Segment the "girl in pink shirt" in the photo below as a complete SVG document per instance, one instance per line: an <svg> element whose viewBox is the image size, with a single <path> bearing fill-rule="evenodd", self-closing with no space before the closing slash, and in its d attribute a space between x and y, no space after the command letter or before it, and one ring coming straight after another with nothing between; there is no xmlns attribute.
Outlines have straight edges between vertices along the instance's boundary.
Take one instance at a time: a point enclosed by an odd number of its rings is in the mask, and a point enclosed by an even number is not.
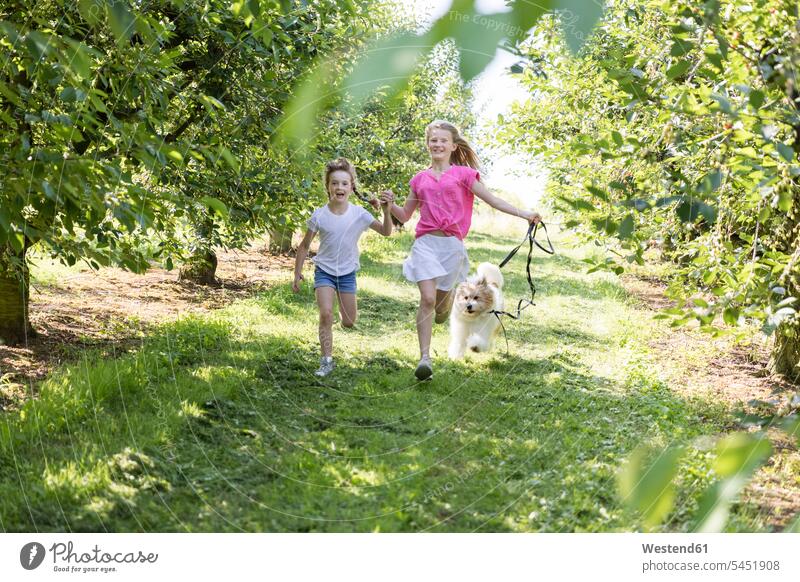
<svg viewBox="0 0 800 582"><path fill-rule="evenodd" d="M463 241L470 228L474 195L497 210L535 223L541 220L539 213L518 209L492 194L480 180L478 158L474 151L455 126L445 121L434 121L426 127L426 144L431 157L431 166L415 175L410 182L410 193L403 207L391 203L391 213L403 223L409 220L419 206L420 218L416 228L416 239L403 266L404 275L408 280L417 284L420 292L420 302L416 319L421 358L414 375L421 381L432 377L432 367L429 353L433 321L443 323L449 315L455 285L465 280L469 271L469 263Z"/></svg>

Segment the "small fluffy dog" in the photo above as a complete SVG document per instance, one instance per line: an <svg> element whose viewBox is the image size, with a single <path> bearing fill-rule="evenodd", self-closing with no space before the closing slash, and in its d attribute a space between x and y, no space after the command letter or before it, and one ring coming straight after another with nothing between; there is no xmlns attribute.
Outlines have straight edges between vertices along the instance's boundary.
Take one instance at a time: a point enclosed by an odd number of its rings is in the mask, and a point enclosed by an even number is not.
<svg viewBox="0 0 800 582"><path fill-rule="evenodd" d="M502 291L503 277L498 267L489 263L482 263L477 267L476 274L457 287L450 316L450 342L448 353L451 359L463 358L467 349L476 352L485 352L491 349L500 327L499 319L490 311L505 309Z"/></svg>

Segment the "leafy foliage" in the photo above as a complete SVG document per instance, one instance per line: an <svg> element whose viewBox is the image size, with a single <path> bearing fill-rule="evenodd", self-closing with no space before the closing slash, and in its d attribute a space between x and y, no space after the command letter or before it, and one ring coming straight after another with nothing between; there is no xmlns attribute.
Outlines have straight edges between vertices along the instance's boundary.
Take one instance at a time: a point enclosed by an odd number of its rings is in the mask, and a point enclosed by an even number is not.
<svg viewBox="0 0 800 582"><path fill-rule="evenodd" d="M420 64L444 41L452 42L459 54L458 64L460 75L465 82L471 81L491 62L499 44L512 51L515 43L521 41L544 13L557 10L563 17L565 35L575 51L582 46L602 11L602 2L576 2L572 0L547 0L536 2L517 0L510 2L510 11L486 14L477 12L474 0L455 0L448 11L423 32L402 29L378 37L361 51L358 60L342 79L331 73L332 62L322 59L300 82L282 118L276 143L305 149L318 135L320 116L338 95L346 94L360 109L376 91L384 91L387 97L394 97L406 91Z"/></svg>
<svg viewBox="0 0 800 582"><path fill-rule="evenodd" d="M657 247L679 267L671 291L685 303L667 314L679 324L695 321L712 330L755 323L767 334L778 331L774 356L777 370L795 375L799 356L796 304L800 253L798 166L797 153L800 149L800 118L796 76L799 57L796 4L782 0L764 0L753 6L711 0L703 3L652 0L645 2L618 2L608 9L601 27L577 58L567 55L553 19L543 20L532 39L521 47L532 63L521 76L533 96L505 121L502 139L543 159L551 173L550 197L574 227L607 248L612 256L590 263L591 268L622 271L630 264L643 262L647 249Z"/></svg>
<svg viewBox="0 0 800 582"><path fill-rule="evenodd" d="M283 172L264 172L264 168L281 163L264 150L292 82L318 54L341 48L366 32L356 26L376 3L321 1L285 6L266 1L238 2L179 0L133 5L125 1L86 0L79 2L16 2L1 24L6 55L1 83L4 164L15 169L6 179L0 223L4 240L19 252L24 240L45 242L68 263L86 257L95 265L114 263L139 271L147 264L130 237L155 234L169 251L180 251L175 242L183 218L194 224L212 224L205 234L210 245L241 242L288 198L285 182L269 179Z"/></svg>

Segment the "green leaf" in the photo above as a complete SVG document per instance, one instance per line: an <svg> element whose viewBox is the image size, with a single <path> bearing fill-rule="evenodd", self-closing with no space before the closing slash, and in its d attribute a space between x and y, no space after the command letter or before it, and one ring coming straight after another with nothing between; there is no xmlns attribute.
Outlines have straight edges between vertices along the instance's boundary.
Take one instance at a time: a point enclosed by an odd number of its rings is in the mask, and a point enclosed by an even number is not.
<svg viewBox="0 0 800 582"><path fill-rule="evenodd" d="M695 46L692 42L685 40L680 39L676 39L673 44L670 50L670 55L674 57L679 57L684 55L691 51Z"/></svg>
<svg viewBox="0 0 800 582"><path fill-rule="evenodd" d="M247 0L247 7L251 15L255 17L260 16L261 7L260 6L259 0Z"/></svg>
<svg viewBox="0 0 800 582"><path fill-rule="evenodd" d="M18 31L16 27L12 24L8 22L4 21L0 21L0 31L8 40L12 46L16 45L20 41L20 36Z"/></svg>
<svg viewBox="0 0 800 582"><path fill-rule="evenodd" d="M638 99L645 102L648 98L647 87L646 83L637 81L627 80L618 81L620 89Z"/></svg>
<svg viewBox="0 0 800 582"><path fill-rule="evenodd" d="M113 0L108 9L109 25L119 44L129 40L135 28L135 16L130 10L127 4L127 0Z"/></svg>
<svg viewBox="0 0 800 582"><path fill-rule="evenodd" d="M575 199L562 196L558 198L576 210L581 211L586 211L590 212L596 210L595 206L590 202L584 199L578 198Z"/></svg>
<svg viewBox="0 0 800 582"><path fill-rule="evenodd" d="M712 94L711 98L717 102L719 106L719 109L725 113L732 114L733 112L732 107L729 101L726 97L719 94Z"/></svg>
<svg viewBox="0 0 800 582"><path fill-rule="evenodd" d="M539 0L535 1L523 0L518 0L513 2L511 19L516 29L513 36L519 39L524 39L527 33L536 23L543 14L551 9L553 2L550 0Z"/></svg>
<svg viewBox="0 0 800 582"><path fill-rule="evenodd" d="M227 217L229 213L228 207L224 203L218 199L214 197L209 196L205 196L201 198L201 202L211 210L216 212L222 216Z"/></svg>
<svg viewBox="0 0 800 582"><path fill-rule="evenodd" d="M759 109L764 102L765 96L763 92L756 89L750 91L748 97L748 101L751 106L755 109Z"/></svg>
<svg viewBox="0 0 800 582"><path fill-rule="evenodd" d="M781 426L784 431L790 438L794 438L800 447L800 417L796 413L785 418Z"/></svg>
<svg viewBox="0 0 800 582"><path fill-rule="evenodd" d="M26 44L36 60L41 60L53 50L53 46L54 38L37 31L31 31L26 34L25 38Z"/></svg>
<svg viewBox="0 0 800 582"><path fill-rule="evenodd" d="M667 70L666 74L669 79L674 79L681 76L689 70L692 65L691 61L683 60L674 65Z"/></svg>
<svg viewBox="0 0 800 582"><path fill-rule="evenodd" d="M671 447L657 453L646 447L639 447L633 452L628 461L619 474L618 487L622 500L628 507L641 513L646 526L653 527L661 523L671 510L674 502L674 487L673 480L677 472L679 461L684 451L679 447Z"/></svg>
<svg viewBox="0 0 800 582"><path fill-rule="evenodd" d="M595 186L587 185L586 188L588 191L598 198L608 203L609 199L608 194L602 189Z"/></svg>
<svg viewBox="0 0 800 582"><path fill-rule="evenodd" d="M634 229L634 221L633 216L629 214L625 216L625 217L620 224L618 230L618 235L620 239L630 238L633 233Z"/></svg>
<svg viewBox="0 0 800 582"><path fill-rule="evenodd" d="M779 192L778 199L778 208L783 212L789 213L792 208L793 204L793 193L789 190L783 190Z"/></svg>
<svg viewBox="0 0 800 582"><path fill-rule="evenodd" d="M429 38L410 33L406 33L380 40L367 47L352 72L346 80L344 90L356 103L360 104L377 89L383 87L388 88L388 95L393 96L405 87L411 74L415 71L421 58L431 50L433 44Z"/></svg>
<svg viewBox="0 0 800 582"><path fill-rule="evenodd" d="M706 52L705 56L708 61L714 65L719 72L723 72L725 69L724 60L721 54L716 52Z"/></svg>
<svg viewBox="0 0 800 582"><path fill-rule="evenodd" d="M176 149L169 149L166 153L167 157L178 163L183 163L184 159L180 151Z"/></svg>
<svg viewBox="0 0 800 582"><path fill-rule="evenodd" d="M603 15L603 3L598 1L576 0L556 0L555 7L559 14L565 38L569 47L573 53L577 53L585 43L598 20ZM518 3L530 0L517 0Z"/></svg>
<svg viewBox="0 0 800 582"><path fill-rule="evenodd" d="M104 0L78 0L78 10L82 18L93 27L96 27L103 22L104 12Z"/></svg>
<svg viewBox="0 0 800 582"><path fill-rule="evenodd" d="M209 113L213 113L215 109L225 110L225 105L218 99L212 96L204 94L199 94L197 97L201 102Z"/></svg>
<svg viewBox="0 0 800 582"><path fill-rule="evenodd" d="M275 144L283 148L290 147L304 152L316 138L320 120L322 113L333 100L336 95L336 91L333 85L336 68L333 63L322 62L305 75L294 90L292 98L284 108L273 137Z"/></svg>
<svg viewBox="0 0 800 582"><path fill-rule="evenodd" d="M610 236L617 232L618 228L617 222L613 220L610 216L603 218L597 218L592 220L595 229L606 234Z"/></svg>
<svg viewBox="0 0 800 582"><path fill-rule="evenodd" d="M716 191L720 187L722 180L722 173L718 170L709 173L704 176L701 182L701 190L705 192L710 193Z"/></svg>
<svg viewBox="0 0 800 582"><path fill-rule="evenodd" d="M239 161L231 152L227 147L220 145L219 150L219 154L234 171L238 172L240 168Z"/></svg>
<svg viewBox="0 0 800 582"><path fill-rule="evenodd" d="M781 142L776 142L776 146L778 151L783 158L789 163L793 162L794 156L794 150L789 146Z"/></svg>
<svg viewBox="0 0 800 582"><path fill-rule="evenodd" d="M271 47L274 37L274 33L269 27L265 26L260 32L260 36L263 43L265 47Z"/></svg>
<svg viewBox="0 0 800 582"><path fill-rule="evenodd" d="M23 106L18 94L12 89L7 85L4 82L0 81L0 94L4 97L10 102L19 107Z"/></svg>
<svg viewBox="0 0 800 582"><path fill-rule="evenodd" d="M758 467L768 458L772 451L772 447L766 437L743 433L735 433L720 440L717 445L717 457L714 464L715 472L723 478L711 486L704 494L701 499L693 531L705 533L722 531L727 520L730 505Z"/></svg>
<svg viewBox="0 0 800 582"><path fill-rule="evenodd" d="M10 217L7 210L0 204L0 228L5 232L11 231L11 226Z"/></svg>
<svg viewBox="0 0 800 582"><path fill-rule="evenodd" d="M21 253L24 246L24 237L22 233L18 232L8 232L8 242L16 253Z"/></svg>
<svg viewBox="0 0 800 582"><path fill-rule="evenodd" d="M503 14L492 17L485 16L479 20L468 19L457 27L453 36L460 50L459 70L464 81L469 82L484 70L489 63L494 59L498 44L503 37L508 26L504 21Z"/></svg>
<svg viewBox="0 0 800 582"><path fill-rule="evenodd" d="M784 529L784 533L800 533L800 514L797 514L792 522Z"/></svg>
<svg viewBox="0 0 800 582"><path fill-rule="evenodd" d="M69 38L65 38L70 50L65 51L66 64L80 79L88 79L92 78L92 72L91 67L93 63L84 44Z"/></svg>
<svg viewBox="0 0 800 582"><path fill-rule="evenodd" d="M729 44L727 40L723 35L719 34L715 34L715 38L717 39L720 52L723 58L726 59L728 58L728 54Z"/></svg>
<svg viewBox="0 0 800 582"><path fill-rule="evenodd" d="M723 319L726 324L731 326L735 326L738 324L739 314L739 310L733 307L727 307L723 313Z"/></svg>
<svg viewBox="0 0 800 582"><path fill-rule="evenodd" d="M690 198L683 201L675 210L682 222L695 222L699 216L703 216L708 222L712 223L716 221L717 213L715 208L694 198Z"/></svg>

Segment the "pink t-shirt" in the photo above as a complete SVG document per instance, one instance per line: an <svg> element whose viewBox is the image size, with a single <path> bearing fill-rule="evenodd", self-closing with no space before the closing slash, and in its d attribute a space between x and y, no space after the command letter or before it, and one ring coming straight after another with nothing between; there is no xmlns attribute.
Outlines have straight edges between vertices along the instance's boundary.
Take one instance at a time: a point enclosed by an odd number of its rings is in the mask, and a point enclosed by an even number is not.
<svg viewBox="0 0 800 582"><path fill-rule="evenodd" d="M416 196L420 210L420 219L416 228L416 237L418 238L433 231L439 230L450 236L455 236L462 241L467 234L471 224L474 196L470 188L480 179L479 171L465 166L452 165L437 180L430 169L421 171L410 180L410 187Z"/></svg>

